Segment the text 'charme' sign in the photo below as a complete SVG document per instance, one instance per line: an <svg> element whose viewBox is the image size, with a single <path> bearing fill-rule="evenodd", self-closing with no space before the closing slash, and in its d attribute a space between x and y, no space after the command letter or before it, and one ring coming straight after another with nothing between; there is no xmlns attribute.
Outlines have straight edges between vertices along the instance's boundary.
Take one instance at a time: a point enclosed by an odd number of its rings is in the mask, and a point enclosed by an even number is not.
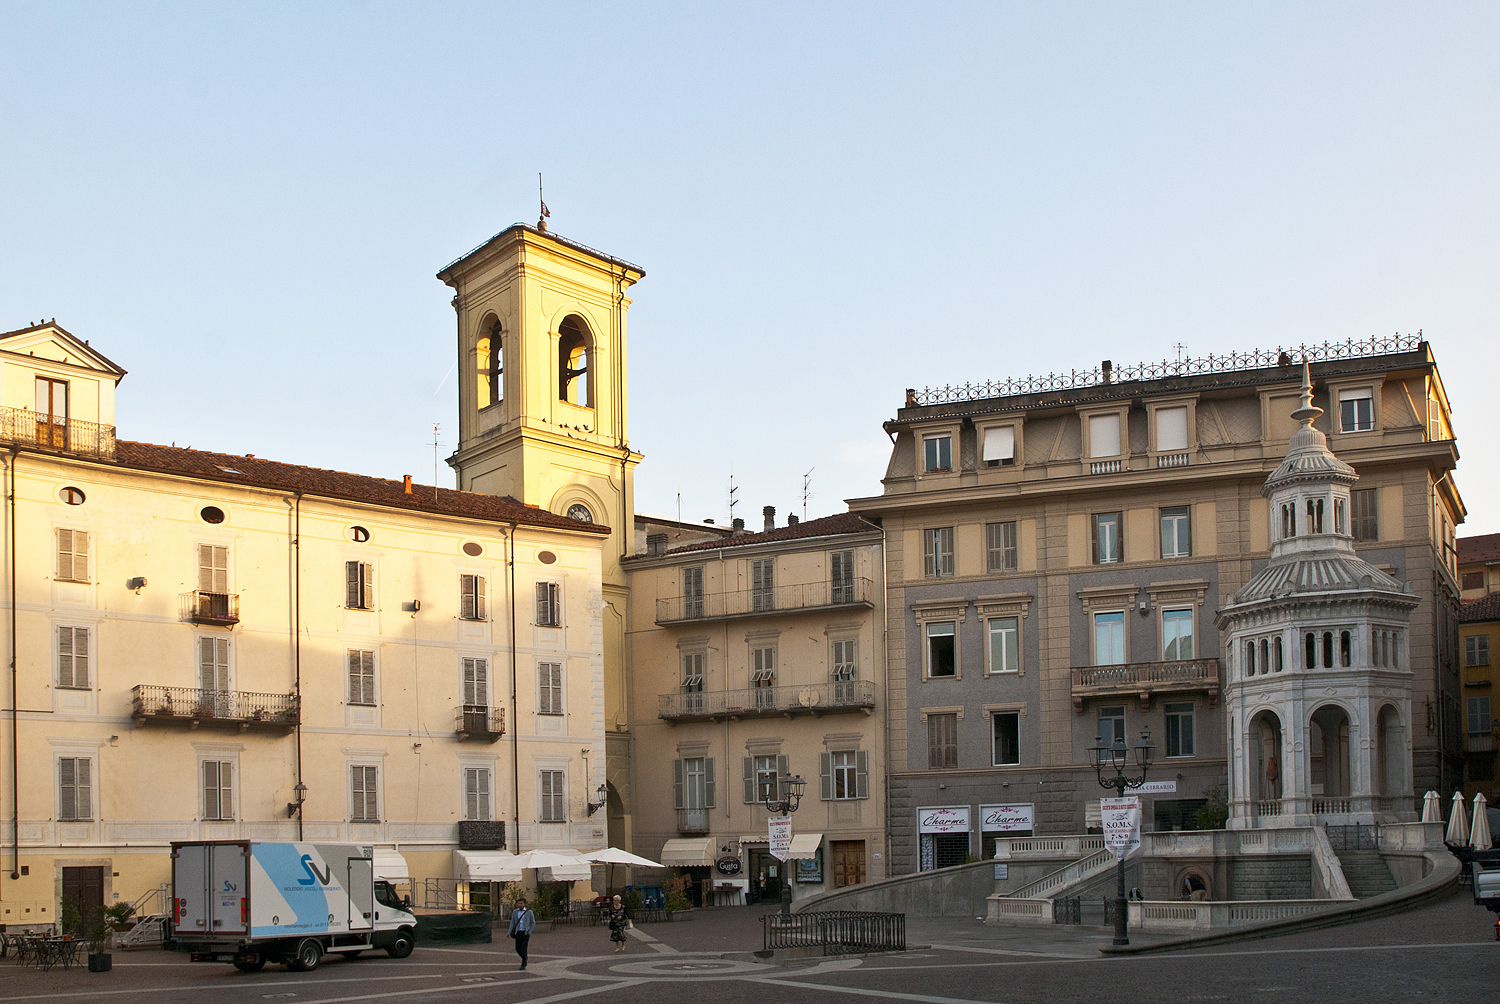
<svg viewBox="0 0 1500 1004"><path fill-rule="evenodd" d="M980 805L981 827L982 832L1006 832L1029 831L1034 829L1034 815L1032 802L1021 804L993 805Z"/></svg>
<svg viewBox="0 0 1500 1004"><path fill-rule="evenodd" d="M920 833L933 833L970 832L970 806L955 806L918 809Z"/></svg>

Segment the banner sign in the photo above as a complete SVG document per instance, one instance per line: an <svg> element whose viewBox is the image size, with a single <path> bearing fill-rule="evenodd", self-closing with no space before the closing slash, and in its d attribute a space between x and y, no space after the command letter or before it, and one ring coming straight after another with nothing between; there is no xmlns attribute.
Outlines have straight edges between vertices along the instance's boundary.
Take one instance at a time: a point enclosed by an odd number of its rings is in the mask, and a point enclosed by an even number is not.
<svg viewBox="0 0 1500 1004"><path fill-rule="evenodd" d="M1175 793L1177 790L1177 784L1176 780L1168 780L1166 781L1153 781L1142 784L1137 790L1142 793Z"/></svg>
<svg viewBox="0 0 1500 1004"><path fill-rule="evenodd" d="M777 860L786 861L789 857L792 838L791 818L787 816L781 817L772 817L768 819L769 851Z"/></svg>
<svg viewBox="0 0 1500 1004"><path fill-rule="evenodd" d="M1107 848L1120 860L1140 846L1140 803L1136 796L1100 799L1101 820Z"/></svg>
<svg viewBox="0 0 1500 1004"><path fill-rule="evenodd" d="M1034 815L1032 802L1022 804L994 805L980 805L981 827L982 832L1006 832L1029 831L1034 829Z"/></svg>
<svg viewBox="0 0 1500 1004"><path fill-rule="evenodd" d="M966 806L925 808L918 810L920 833L940 833L961 832L966 833L970 831L970 808Z"/></svg>

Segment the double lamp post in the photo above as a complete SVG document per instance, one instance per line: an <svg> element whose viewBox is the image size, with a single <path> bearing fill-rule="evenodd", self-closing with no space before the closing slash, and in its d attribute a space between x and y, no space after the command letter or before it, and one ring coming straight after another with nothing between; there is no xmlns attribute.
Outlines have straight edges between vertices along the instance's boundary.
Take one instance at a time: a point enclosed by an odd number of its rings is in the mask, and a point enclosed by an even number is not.
<svg viewBox="0 0 1500 1004"><path fill-rule="evenodd" d="M778 782L779 800L765 802L768 813L790 816L798 810L806 783L800 775L779 777ZM789 917L792 898L791 885L793 865L790 855L782 864L783 871L780 894L781 909L779 913Z"/></svg>
<svg viewBox="0 0 1500 1004"><path fill-rule="evenodd" d="M1143 728L1140 741L1128 747L1124 736L1118 736L1109 745L1099 736L1091 749L1099 785L1106 789L1117 790L1122 798L1128 789L1138 789L1144 784L1154 748L1150 741L1149 728ZM1128 945L1125 859L1129 850L1128 844L1117 855L1117 893L1115 906L1113 946ZM1133 777L1126 772L1134 767L1139 769L1139 774ZM1114 776L1108 776L1107 771L1112 771Z"/></svg>

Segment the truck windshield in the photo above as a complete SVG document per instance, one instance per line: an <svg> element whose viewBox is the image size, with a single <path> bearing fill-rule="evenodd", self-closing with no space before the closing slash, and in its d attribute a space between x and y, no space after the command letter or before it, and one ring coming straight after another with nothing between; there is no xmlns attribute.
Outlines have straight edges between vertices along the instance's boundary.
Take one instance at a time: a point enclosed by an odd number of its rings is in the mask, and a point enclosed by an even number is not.
<svg viewBox="0 0 1500 1004"><path fill-rule="evenodd" d="M395 909L405 909L402 900L390 882L383 880L375 882L375 899L382 905Z"/></svg>

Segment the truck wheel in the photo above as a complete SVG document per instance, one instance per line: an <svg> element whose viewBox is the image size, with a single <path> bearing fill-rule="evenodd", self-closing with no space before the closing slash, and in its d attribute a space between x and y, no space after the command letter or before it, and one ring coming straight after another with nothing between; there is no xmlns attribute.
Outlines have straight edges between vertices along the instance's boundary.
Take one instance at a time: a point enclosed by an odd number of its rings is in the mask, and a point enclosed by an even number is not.
<svg viewBox="0 0 1500 1004"><path fill-rule="evenodd" d="M235 961L233 964L236 969L245 972L258 972L264 968L266 961L263 957L258 957L253 961Z"/></svg>
<svg viewBox="0 0 1500 1004"><path fill-rule="evenodd" d="M387 953L390 957L399 959L408 957L413 952L413 934L410 928L402 928L397 931L394 939L386 948Z"/></svg>
<svg viewBox="0 0 1500 1004"><path fill-rule="evenodd" d="M313 939L305 939L298 946L294 957L289 964L289 968L298 971L309 972L316 969L321 959L322 951L321 945Z"/></svg>

